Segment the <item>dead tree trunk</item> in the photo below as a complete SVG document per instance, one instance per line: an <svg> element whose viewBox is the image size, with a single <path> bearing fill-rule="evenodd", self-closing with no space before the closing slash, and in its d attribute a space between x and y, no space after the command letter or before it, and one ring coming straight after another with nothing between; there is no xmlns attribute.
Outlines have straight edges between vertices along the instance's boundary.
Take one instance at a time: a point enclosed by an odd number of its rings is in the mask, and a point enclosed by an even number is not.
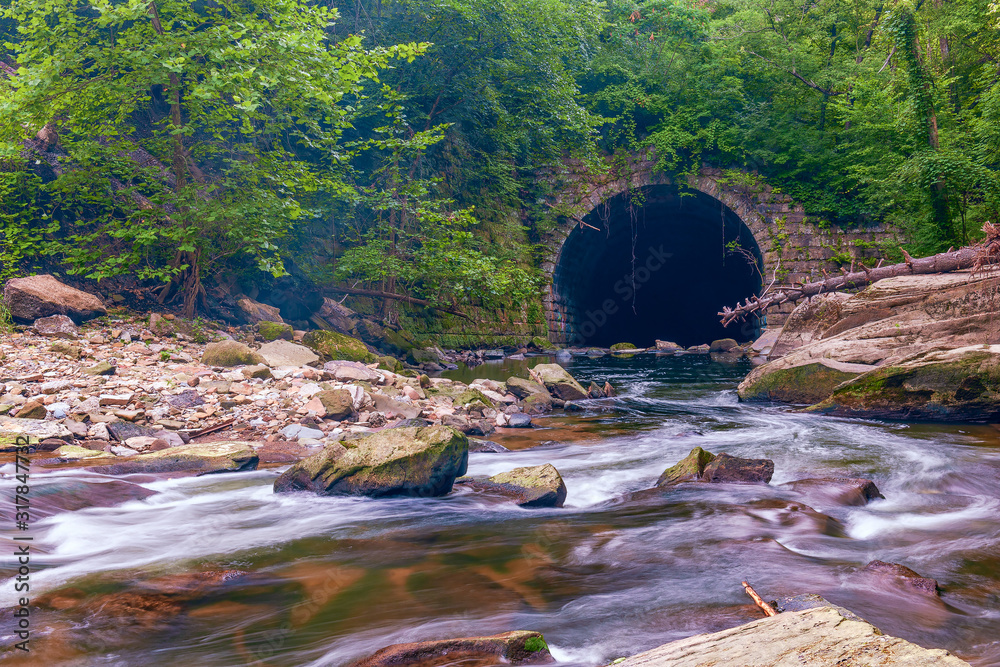
<svg viewBox="0 0 1000 667"><path fill-rule="evenodd" d="M827 293L861 288L882 279L899 276L928 274L949 272L976 267L983 254L983 248L973 246L938 254L923 258L913 259L903 250L906 261L902 263L870 269L861 265L862 270L849 272L820 281L800 285L762 298L752 297L734 308L724 307L723 311L718 313L724 326L755 313L760 313L771 307L790 301L794 302L804 298Z"/></svg>

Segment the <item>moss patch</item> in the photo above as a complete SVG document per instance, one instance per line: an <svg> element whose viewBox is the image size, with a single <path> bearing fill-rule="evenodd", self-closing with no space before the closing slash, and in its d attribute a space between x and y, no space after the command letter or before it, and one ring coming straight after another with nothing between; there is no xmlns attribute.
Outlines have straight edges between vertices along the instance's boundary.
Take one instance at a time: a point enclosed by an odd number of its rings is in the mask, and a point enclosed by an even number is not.
<svg viewBox="0 0 1000 667"><path fill-rule="evenodd" d="M343 360L370 363L376 359L370 352L362 341L336 332L316 330L306 333L302 342L322 357L328 360Z"/></svg>

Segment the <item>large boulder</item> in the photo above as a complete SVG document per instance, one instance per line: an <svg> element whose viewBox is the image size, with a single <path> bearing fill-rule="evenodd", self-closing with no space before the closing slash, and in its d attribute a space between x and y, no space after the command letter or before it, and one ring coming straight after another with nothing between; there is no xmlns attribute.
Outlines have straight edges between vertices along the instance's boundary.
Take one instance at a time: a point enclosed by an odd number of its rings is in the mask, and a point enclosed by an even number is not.
<svg viewBox="0 0 1000 667"><path fill-rule="evenodd" d="M207 344L202 357L202 363L208 366L223 367L230 367L244 365L253 365L265 363L263 357L252 350L247 345L231 340L225 340Z"/></svg>
<svg viewBox="0 0 1000 667"><path fill-rule="evenodd" d="M565 401L579 400L588 398L588 393L563 367L557 364L539 364L529 371L533 379L539 383L544 385L551 394Z"/></svg>
<svg viewBox="0 0 1000 667"><path fill-rule="evenodd" d="M899 638L885 635L877 628L844 609L828 605L797 611L788 611L720 632L697 635L669 643L616 663L616 667L703 667L707 665L752 665L756 667L776 667L788 665L861 665L868 667L969 667L968 663L941 649L927 649Z"/></svg>
<svg viewBox="0 0 1000 667"><path fill-rule="evenodd" d="M557 469L549 463L537 466L522 467L484 479L470 479L468 484L476 490L509 498L521 507L528 508L553 507L563 507L567 494L567 489L563 480Z"/></svg>
<svg viewBox="0 0 1000 667"><path fill-rule="evenodd" d="M191 444L169 448L128 458L110 465L92 468L96 472L117 476L132 474L183 473L201 475L228 472L236 472L256 469L259 461L258 457L250 443L234 441L222 441L200 444Z"/></svg>
<svg viewBox="0 0 1000 667"><path fill-rule="evenodd" d="M657 482L657 487L669 487L683 482L732 483L768 483L773 475L774 469L773 461L766 459L746 459L723 453L716 455L696 446L687 456L678 463L663 472Z"/></svg>
<svg viewBox="0 0 1000 667"><path fill-rule="evenodd" d="M520 399L524 399L536 394L551 398L548 390L540 383L525 379L514 377L510 377L506 382L507 391Z"/></svg>
<svg viewBox="0 0 1000 667"><path fill-rule="evenodd" d="M1000 345L978 345L916 354L909 358L874 369L838 386L827 400L813 406L808 410L836 415L905 420L963 422L995 422L1000 420Z"/></svg>
<svg viewBox="0 0 1000 667"><path fill-rule="evenodd" d="M879 281L859 293L844 297L830 298L815 306L816 313L806 318L808 304L800 305L802 317L790 320L772 351L772 361L755 369L747 379L757 381L769 374L827 360L839 363L890 366L921 353L976 345L1000 343L1000 328L995 325L1000 312L993 296L1000 287L1000 277L988 274L974 275L968 272L898 277ZM774 359L777 353L789 349L780 359ZM809 384L814 380L803 375L802 382Z"/></svg>
<svg viewBox="0 0 1000 667"><path fill-rule="evenodd" d="M657 481L656 486L668 486L687 481L699 481L706 465L714 459L715 455L699 447L695 447L684 459L664 471Z"/></svg>
<svg viewBox="0 0 1000 667"><path fill-rule="evenodd" d="M244 297L237 300L237 306L250 323L270 322L283 323L284 321L278 308L255 301L247 297Z"/></svg>
<svg viewBox="0 0 1000 667"><path fill-rule="evenodd" d="M844 293L831 293L813 297L802 302L791 313L778 333L771 346L769 358L777 359L802 346L823 339L827 331L841 319L842 304L852 296Z"/></svg>
<svg viewBox="0 0 1000 667"><path fill-rule="evenodd" d="M314 364L320 360L319 356L306 346L280 339L264 344L259 348L258 353L265 364L272 368L289 367L300 367Z"/></svg>
<svg viewBox="0 0 1000 667"><path fill-rule="evenodd" d="M11 279L6 284L3 292L4 302L12 317L17 321L29 322L54 315L66 315L78 323L91 318L106 314L107 311L100 299L93 295L65 285L49 274L42 274L28 277Z"/></svg>
<svg viewBox="0 0 1000 667"><path fill-rule="evenodd" d="M326 360L343 360L370 363L376 360L374 356L362 341L343 334L332 331L316 330L305 334L302 342Z"/></svg>
<svg viewBox="0 0 1000 667"><path fill-rule="evenodd" d="M449 665L485 665L489 664L536 665L555 662L541 633L524 631L511 631L500 635L397 644L389 646L364 659L351 663L348 667L400 667L404 666L437 667Z"/></svg>
<svg viewBox="0 0 1000 667"><path fill-rule="evenodd" d="M468 438L461 433L446 426L420 427L387 429L348 443L346 447L338 443L327 446L323 451L294 465L277 479L274 485L275 492L312 491L323 495L410 496L440 496L451 492L455 479L466 472L468 463Z"/></svg>
<svg viewBox="0 0 1000 667"><path fill-rule="evenodd" d="M738 386L737 393L741 401L776 401L794 404L810 405L821 401L830 396L837 386L875 368L874 366L841 362L830 359L807 360L800 365L793 366L781 361L755 367Z"/></svg>
<svg viewBox="0 0 1000 667"><path fill-rule="evenodd" d="M356 334L356 325L361 319L359 315L336 300L324 296L322 305L315 315L324 320L338 332L352 336Z"/></svg>
<svg viewBox="0 0 1000 667"><path fill-rule="evenodd" d="M724 453L720 453L706 465L702 475L702 481L710 483L769 483L774 471L774 462L768 459L748 459L737 457Z"/></svg>

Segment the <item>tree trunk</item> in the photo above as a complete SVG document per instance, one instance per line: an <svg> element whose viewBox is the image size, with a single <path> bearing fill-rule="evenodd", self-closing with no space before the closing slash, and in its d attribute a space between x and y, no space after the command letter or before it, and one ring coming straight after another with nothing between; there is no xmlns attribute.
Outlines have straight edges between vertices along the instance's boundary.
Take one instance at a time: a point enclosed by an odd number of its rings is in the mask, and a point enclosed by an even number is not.
<svg viewBox="0 0 1000 667"><path fill-rule="evenodd" d="M860 288L886 278L907 275L916 275L951 272L975 267L983 252L981 247L973 246L913 260L904 250L906 261L902 263L871 269L862 266L862 271L849 272L820 281L805 284L762 298L753 297L732 309L727 307L718 313L724 326L755 313L761 313L771 307L790 301L794 302L804 298L828 293Z"/></svg>
<svg viewBox="0 0 1000 667"><path fill-rule="evenodd" d="M205 292L200 279L200 251L182 251L175 256L174 267L187 266L187 268L177 273L161 292L158 299L163 304L178 285L184 297L183 315L189 319L194 317L199 301L204 304ZM172 132L172 168L175 178L174 193L180 193L187 184L188 169L186 159L186 150L183 144L183 136L180 131L183 127L182 93L180 76L172 72L168 74L170 90L170 117ZM154 31L161 36L165 35L155 0L148 2L148 10ZM183 214L183 207L178 207Z"/></svg>

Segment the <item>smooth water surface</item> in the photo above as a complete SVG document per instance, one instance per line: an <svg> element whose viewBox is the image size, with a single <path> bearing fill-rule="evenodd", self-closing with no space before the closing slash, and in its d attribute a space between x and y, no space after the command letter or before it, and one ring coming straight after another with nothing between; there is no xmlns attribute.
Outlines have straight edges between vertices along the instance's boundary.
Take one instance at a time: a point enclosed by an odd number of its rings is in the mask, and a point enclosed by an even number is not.
<svg viewBox="0 0 1000 667"><path fill-rule="evenodd" d="M691 634L719 630L762 617L739 585L746 578L767 598L817 592L894 634L927 646L945 647L976 665L1000 665L1000 433L990 426L940 426L880 423L797 414L786 407L738 404L734 388L750 364L718 364L703 356L660 357L642 355L627 359L575 359L568 368L583 381L609 381L622 392L618 398L589 401L585 413L539 419L540 429L507 432L491 437L514 450L507 454L471 454L470 474L492 474L520 466L553 463L570 489L564 509L525 510L487 500L463 488L442 499L361 499L272 494L271 484L282 469L164 481L138 481L158 494L117 506L56 513L35 523L37 558L32 591L49 591L51 611L33 616L35 664L128 665L343 665L391 643L529 629L543 632L562 665L599 665ZM695 446L736 456L774 459L775 475L770 486L688 485L666 493L640 493ZM872 478L887 498L862 507L838 506L794 494L779 484L820 475ZM940 583L940 600L911 591L858 571L872 559L901 563ZM32 475L37 488L108 480L77 470ZM5 606L11 603L12 585L2 584Z"/></svg>

